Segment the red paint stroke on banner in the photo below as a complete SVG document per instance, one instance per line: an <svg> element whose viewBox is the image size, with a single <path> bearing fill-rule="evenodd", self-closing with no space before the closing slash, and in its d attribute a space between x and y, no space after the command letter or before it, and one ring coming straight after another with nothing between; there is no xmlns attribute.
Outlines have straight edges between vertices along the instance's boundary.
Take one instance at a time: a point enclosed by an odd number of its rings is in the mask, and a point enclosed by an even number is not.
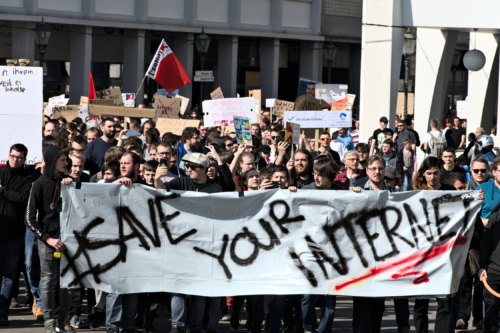
<svg viewBox="0 0 500 333"><path fill-rule="evenodd" d="M405 258L369 269L368 273L365 274L346 282L335 285L335 290L341 290L351 285L378 275L394 268L411 262L411 264L402 268L391 276L394 280L395 279L412 275L416 275L418 277L412 283L417 284L424 283L429 281L427 272L421 271L410 271L417 266L427 261L445 253L455 245L461 245L466 244L467 240L466 236L459 236L455 239L452 239L441 245L428 249L422 251Z"/></svg>

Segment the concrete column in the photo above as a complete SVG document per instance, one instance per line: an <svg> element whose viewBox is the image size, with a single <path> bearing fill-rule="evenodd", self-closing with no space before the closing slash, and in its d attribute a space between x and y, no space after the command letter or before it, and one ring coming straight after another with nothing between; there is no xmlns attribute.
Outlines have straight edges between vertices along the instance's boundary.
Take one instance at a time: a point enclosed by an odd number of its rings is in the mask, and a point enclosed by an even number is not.
<svg viewBox="0 0 500 333"><path fill-rule="evenodd" d="M300 49L300 77L302 77L320 81L322 72L322 53L323 47L322 43L318 42L314 42L302 41Z"/></svg>
<svg viewBox="0 0 500 333"><path fill-rule="evenodd" d="M14 22L12 26L12 37L11 58L16 59L23 58L30 59L32 66L38 54L36 47L36 39L35 34L37 33L32 30L35 28L35 23L27 22L20 23Z"/></svg>
<svg viewBox="0 0 500 333"><path fill-rule="evenodd" d="M498 83L499 67L498 60L499 52L498 47L499 37L491 33L481 32L477 32L475 38L473 31L470 34L470 49L474 49L474 39L476 49L480 50L485 54L486 62L482 70L474 72L469 70L468 85L468 108L469 112L467 120L467 133L474 132L477 127L483 127L488 135L492 126L497 107L498 93Z"/></svg>
<svg viewBox="0 0 500 333"><path fill-rule="evenodd" d="M350 94L355 94L356 96L355 105L359 105L360 77L361 52L361 47L356 44L350 44L349 55L349 73L348 90Z"/></svg>
<svg viewBox="0 0 500 333"><path fill-rule="evenodd" d="M193 77L193 63L194 41L194 34L190 33L178 33L178 37L175 43L175 53L177 57L184 67L188 76L192 81ZM179 89L179 94L185 97L192 99L192 91L193 83L191 83Z"/></svg>
<svg viewBox="0 0 500 333"><path fill-rule="evenodd" d="M145 57L145 30L130 30L126 32L123 43L123 77L122 92L127 93L136 93L138 88L144 77L146 70L144 61ZM144 87L141 88L136 97L136 106L144 102Z"/></svg>
<svg viewBox="0 0 500 333"><path fill-rule="evenodd" d="M451 74L451 66L458 36L458 31L444 30L428 28L418 28L417 35L415 79L416 83L415 88L415 100L414 104L415 108L415 130L419 133L425 133L429 131L429 123L430 119L435 118L441 121L447 97L447 90L449 81ZM423 160L423 152L418 148L417 155L419 162Z"/></svg>
<svg viewBox="0 0 500 333"><path fill-rule="evenodd" d="M69 93L70 99L69 104L80 104L80 96L88 96L89 80L89 75L91 70L92 58L92 27L87 26L83 27L73 26L71 34L70 43L70 89Z"/></svg>
<svg viewBox="0 0 500 333"><path fill-rule="evenodd" d="M262 39L261 44L260 71L260 83L262 91L262 97L263 102L267 98L274 98L278 97L279 62L280 39Z"/></svg>
<svg viewBox="0 0 500 333"><path fill-rule="evenodd" d="M218 63L216 79L217 77L217 84L214 86L220 86L223 92L225 97L236 97L237 85L237 71L238 49L238 36L222 36L218 38Z"/></svg>
<svg viewBox="0 0 500 333"><path fill-rule="evenodd" d="M389 118L389 125L394 123L401 64L404 29L397 27L402 25L401 12L401 4L399 0L380 0L376 1L363 1L363 22L362 33L361 68L360 97L360 142L366 142L378 126L380 117L385 116ZM375 23L380 25L371 25Z"/></svg>

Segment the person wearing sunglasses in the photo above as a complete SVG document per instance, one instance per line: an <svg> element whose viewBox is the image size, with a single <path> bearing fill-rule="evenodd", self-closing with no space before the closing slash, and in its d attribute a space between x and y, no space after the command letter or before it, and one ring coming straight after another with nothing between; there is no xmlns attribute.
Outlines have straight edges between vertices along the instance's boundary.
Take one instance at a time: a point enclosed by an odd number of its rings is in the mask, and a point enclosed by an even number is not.
<svg viewBox="0 0 500 333"><path fill-rule="evenodd" d="M334 162L339 163L341 162L340 154L336 151L332 150L330 144L332 140L329 133L326 131L320 133L319 139L319 144L317 153L319 154L323 154L327 152L330 153L334 161Z"/></svg>

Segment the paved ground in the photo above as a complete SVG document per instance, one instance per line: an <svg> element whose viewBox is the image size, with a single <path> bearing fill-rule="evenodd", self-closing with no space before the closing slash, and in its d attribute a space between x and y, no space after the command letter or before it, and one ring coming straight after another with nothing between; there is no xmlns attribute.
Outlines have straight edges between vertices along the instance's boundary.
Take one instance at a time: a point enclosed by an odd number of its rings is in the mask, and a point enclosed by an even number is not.
<svg viewBox="0 0 500 333"><path fill-rule="evenodd" d="M43 322L35 320L30 308L25 306L11 309L10 323L10 327L1 327L0 332L17 333L38 333L43 332ZM352 302L350 298L346 297L339 297L337 300L336 312L333 332L352 332L351 328L352 320ZM395 320L395 314L392 300L386 300L386 310L384 314L382 332L387 333L397 333L397 328ZM167 333L169 330L168 318L163 317L155 319L155 326L158 333ZM430 332L433 332L434 326L433 322L435 318L436 303L431 301L430 310ZM220 333L235 333L229 329L228 322L220 321ZM85 329L77 330L80 332L105 332L105 327L95 330ZM242 328L238 331L244 333L247 331ZM22 296L18 299L22 302L25 296ZM243 319L240 326L243 327L244 321ZM413 308L413 304L411 304L411 309ZM137 331L142 333L142 330ZM473 332L472 330L467 332Z"/></svg>

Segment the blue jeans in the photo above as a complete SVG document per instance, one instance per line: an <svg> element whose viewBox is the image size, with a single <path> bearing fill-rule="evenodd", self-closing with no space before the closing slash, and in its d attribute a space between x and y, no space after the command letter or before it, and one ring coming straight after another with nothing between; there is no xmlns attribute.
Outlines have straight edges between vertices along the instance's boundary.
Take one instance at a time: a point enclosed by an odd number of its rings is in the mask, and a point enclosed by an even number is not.
<svg viewBox="0 0 500 333"><path fill-rule="evenodd" d="M309 332L315 332L316 326L316 313L315 306L316 302L319 298L323 298L322 300L320 316L320 321L317 330L318 333L330 333L332 329L335 311L336 301L336 297L331 295L324 296L318 295L303 295L301 304L303 321L303 325L304 331Z"/></svg>
<svg viewBox="0 0 500 333"><path fill-rule="evenodd" d="M191 296L189 323L190 328L201 328L204 314L205 306L208 302L208 321L207 325L208 329L217 330L219 321L221 317L221 297L216 297Z"/></svg>
<svg viewBox="0 0 500 333"><path fill-rule="evenodd" d="M180 328L184 328L185 326L185 317L186 311L185 313L186 308L185 303L185 295L181 294L172 294L171 297L171 324L172 326L176 326Z"/></svg>
<svg viewBox="0 0 500 333"><path fill-rule="evenodd" d="M412 176L414 171L413 168L409 168L408 170L403 172L402 177L402 191L408 191L412 189Z"/></svg>
<svg viewBox="0 0 500 333"><path fill-rule="evenodd" d="M0 282L1 280L0 288L0 319L7 319L14 286L16 285L17 274L23 246L23 238L10 239L0 240Z"/></svg>
<svg viewBox="0 0 500 333"><path fill-rule="evenodd" d="M25 241L25 262L27 277L30 287L31 293L35 299L37 309L42 307L41 293L40 264L38 253L38 248L37 243L35 239L34 233L28 228L26 228Z"/></svg>
<svg viewBox="0 0 500 333"><path fill-rule="evenodd" d="M115 329L121 333L135 332L134 321L137 308L138 299L137 294L125 294L121 295L108 293L106 299L106 327Z"/></svg>

